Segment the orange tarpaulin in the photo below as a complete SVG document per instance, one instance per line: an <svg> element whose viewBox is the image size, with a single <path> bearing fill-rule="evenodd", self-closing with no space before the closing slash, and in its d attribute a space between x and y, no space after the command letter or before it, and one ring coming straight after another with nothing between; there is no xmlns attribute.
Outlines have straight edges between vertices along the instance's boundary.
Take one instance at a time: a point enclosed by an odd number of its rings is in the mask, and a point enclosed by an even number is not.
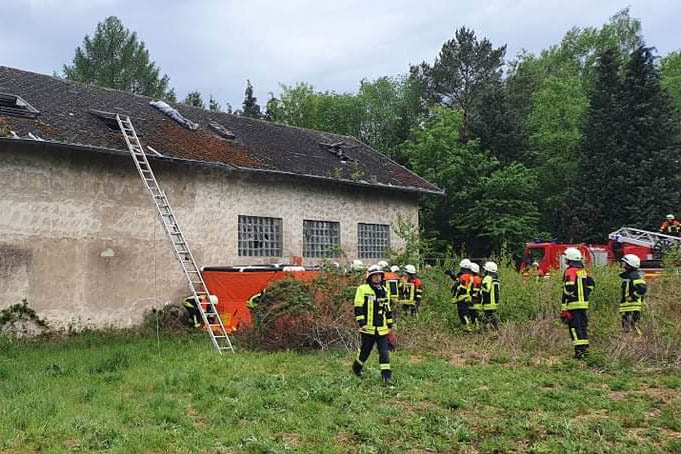
<svg viewBox="0 0 681 454"><path fill-rule="evenodd" d="M249 327L252 322L252 316L246 304L249 298L265 289L272 282L281 280L287 277L293 277L294 279L307 281L315 279L319 273L315 271L285 272L279 271L259 271L249 272L227 271L203 271L202 276L210 293L218 297L217 309L220 314L226 330L231 332L240 327Z"/></svg>

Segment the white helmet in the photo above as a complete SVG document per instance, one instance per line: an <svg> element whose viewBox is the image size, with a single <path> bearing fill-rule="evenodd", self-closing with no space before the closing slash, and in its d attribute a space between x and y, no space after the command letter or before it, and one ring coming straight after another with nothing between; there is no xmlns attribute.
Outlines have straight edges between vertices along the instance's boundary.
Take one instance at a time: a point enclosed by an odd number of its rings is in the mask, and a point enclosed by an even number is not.
<svg viewBox="0 0 681 454"><path fill-rule="evenodd" d="M476 263L471 263L469 268L473 273L478 274L479 274L480 270L480 268L478 264Z"/></svg>
<svg viewBox="0 0 681 454"><path fill-rule="evenodd" d="M666 217L666 219L670 220L674 220L675 218L673 214L668 214Z"/></svg>
<svg viewBox="0 0 681 454"><path fill-rule="evenodd" d="M577 248L573 247L569 247L567 248L566 248L563 254L569 262L570 261L581 261L582 259L582 255L581 253Z"/></svg>
<svg viewBox="0 0 681 454"><path fill-rule="evenodd" d="M383 275L384 273L383 268L377 264L369 267L367 271L367 278L374 274L379 274Z"/></svg>
<svg viewBox="0 0 681 454"><path fill-rule="evenodd" d="M357 260L353 260L351 266L351 270L356 271L362 271L365 267L362 261L355 259Z"/></svg>
<svg viewBox="0 0 681 454"><path fill-rule="evenodd" d="M404 271L409 274L416 274L416 269L414 265L411 265L409 264L404 266Z"/></svg>
<svg viewBox="0 0 681 454"><path fill-rule="evenodd" d="M383 269L387 269L389 266L388 262L383 260L381 261L380 261L376 264L379 266Z"/></svg>
<svg viewBox="0 0 681 454"><path fill-rule="evenodd" d="M483 269L488 272L495 273L499 272L498 271L498 268L496 263L489 261L483 265Z"/></svg>
<svg viewBox="0 0 681 454"><path fill-rule="evenodd" d="M465 258L460 263L460 268L463 269L468 269L470 270L471 261L469 259Z"/></svg>
<svg viewBox="0 0 681 454"><path fill-rule="evenodd" d="M400 271L400 267L396 265L394 265L390 267L390 271L393 273L398 273Z"/></svg>
<svg viewBox="0 0 681 454"><path fill-rule="evenodd" d="M632 268L637 269L640 267L640 258L637 256L633 254L625 254L621 260L622 262Z"/></svg>

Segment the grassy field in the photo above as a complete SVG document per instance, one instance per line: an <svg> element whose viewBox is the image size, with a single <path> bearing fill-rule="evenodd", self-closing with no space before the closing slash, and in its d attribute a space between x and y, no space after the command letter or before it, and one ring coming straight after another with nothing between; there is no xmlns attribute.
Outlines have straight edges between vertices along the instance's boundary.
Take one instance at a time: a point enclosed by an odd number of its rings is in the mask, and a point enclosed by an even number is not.
<svg viewBox="0 0 681 454"><path fill-rule="evenodd" d="M606 452L681 452L681 371L640 367L604 369L569 359L570 348L565 338L565 356L519 361L499 356L483 357L464 352L394 353L392 362L397 386L392 390L381 385L374 352L361 381L350 374L351 353L266 353L242 351L219 358L211 349L207 335L163 338L92 334L86 333L57 342L0 344L0 452L67 452L78 451L115 452L477 452L591 453ZM477 335L462 340L474 347Z"/></svg>

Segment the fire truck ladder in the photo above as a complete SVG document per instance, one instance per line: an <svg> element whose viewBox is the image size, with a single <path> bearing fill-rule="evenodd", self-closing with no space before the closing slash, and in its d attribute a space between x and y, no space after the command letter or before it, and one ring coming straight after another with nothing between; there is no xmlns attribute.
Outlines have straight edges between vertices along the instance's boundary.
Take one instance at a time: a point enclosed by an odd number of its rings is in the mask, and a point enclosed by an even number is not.
<svg viewBox="0 0 681 454"><path fill-rule="evenodd" d="M667 251L676 246L681 247L681 238L676 237L659 233L642 230L628 227L623 227L618 230L609 234L609 239L619 242L627 243L650 248L656 260L661 260Z"/></svg>
<svg viewBox="0 0 681 454"><path fill-rule="evenodd" d="M167 236L170 242L176 257L180 263L203 321L211 338L213 344L219 354L228 351L235 352L216 307L217 299L209 293L200 271L189 248L175 215L165 194L161 189L144 152L129 116L122 117L117 114L116 119L139 174L153 200Z"/></svg>

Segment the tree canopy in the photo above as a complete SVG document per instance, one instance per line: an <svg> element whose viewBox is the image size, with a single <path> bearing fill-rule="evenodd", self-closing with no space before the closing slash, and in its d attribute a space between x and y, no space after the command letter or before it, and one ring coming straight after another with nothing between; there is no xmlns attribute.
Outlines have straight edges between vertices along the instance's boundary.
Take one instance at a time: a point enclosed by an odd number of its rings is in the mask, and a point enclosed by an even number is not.
<svg viewBox="0 0 681 454"><path fill-rule="evenodd" d="M169 76L160 74L160 70L151 59L143 41L139 41L136 33L127 29L117 17L111 16L98 24L92 38L86 34L82 46L77 48L71 65L63 65L64 76L68 79L131 92L137 94L166 99L174 101L175 97L174 91L169 87Z"/></svg>

